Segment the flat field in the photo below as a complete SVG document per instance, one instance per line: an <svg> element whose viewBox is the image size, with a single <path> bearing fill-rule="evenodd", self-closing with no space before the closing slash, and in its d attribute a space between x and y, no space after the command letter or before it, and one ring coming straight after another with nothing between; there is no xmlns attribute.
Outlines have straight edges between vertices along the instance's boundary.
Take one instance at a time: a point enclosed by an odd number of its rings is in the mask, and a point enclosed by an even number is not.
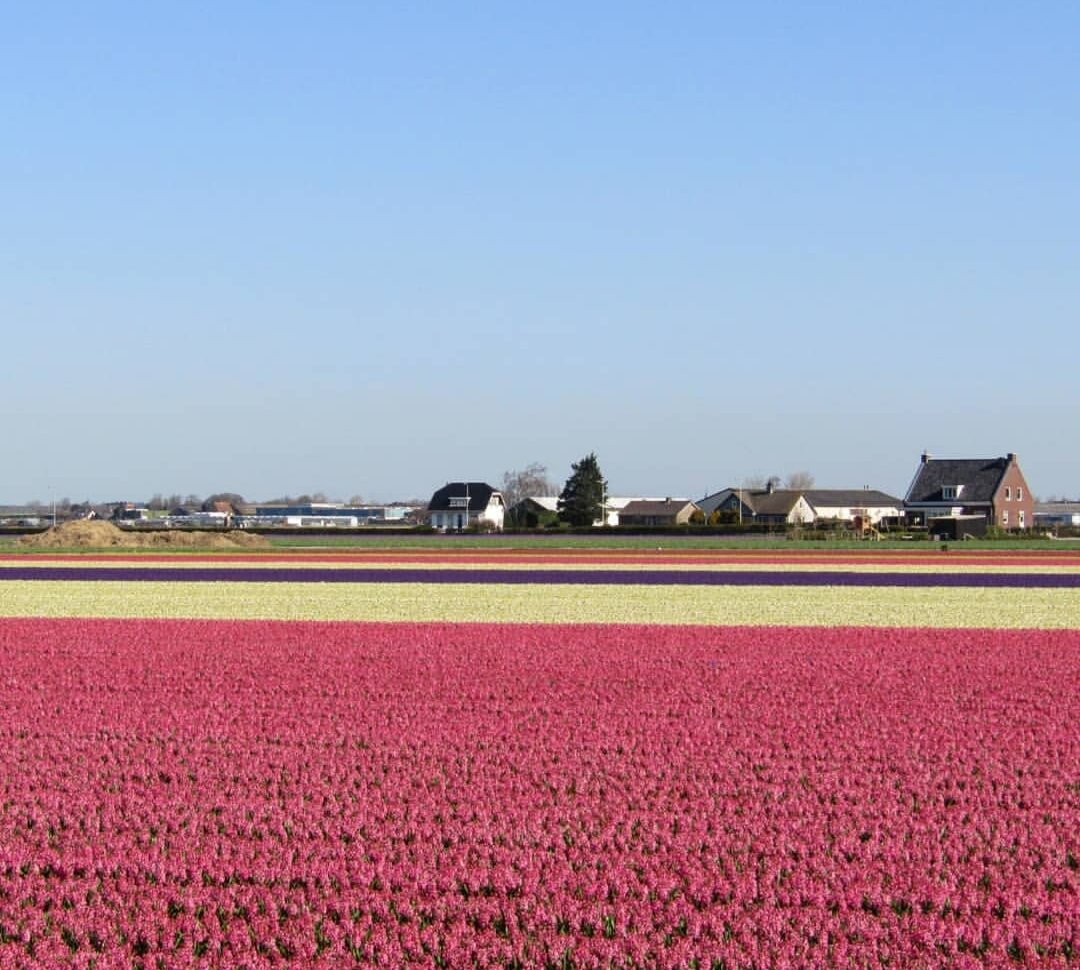
<svg viewBox="0 0 1080 970"><path fill-rule="evenodd" d="M0 966L153 967L367 966L677 968L1074 966L1080 944L1080 555L721 552L717 550L443 550L258 554L254 555L0 556Z"/></svg>

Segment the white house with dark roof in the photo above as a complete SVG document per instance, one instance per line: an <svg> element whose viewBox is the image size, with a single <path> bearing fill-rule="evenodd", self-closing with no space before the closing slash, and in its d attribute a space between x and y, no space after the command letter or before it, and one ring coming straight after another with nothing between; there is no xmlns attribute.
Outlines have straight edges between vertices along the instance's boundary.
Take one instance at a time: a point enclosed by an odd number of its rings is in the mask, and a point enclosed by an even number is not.
<svg viewBox="0 0 1080 970"><path fill-rule="evenodd" d="M485 482L450 482L435 492L428 506L430 521L433 528L443 531L460 531L475 525L485 525L496 530L503 530L505 509L502 493Z"/></svg>
<svg viewBox="0 0 1080 970"><path fill-rule="evenodd" d="M876 526L884 520L898 520L902 517L904 504L900 498L867 487L862 489L808 489L803 491L803 495L814 511L815 520L828 519Z"/></svg>
<svg viewBox="0 0 1080 970"><path fill-rule="evenodd" d="M784 489L768 486L763 489L739 488L725 488L696 502L707 518L717 511L737 515L742 521L775 524L808 524L824 519L841 521L866 526L876 526L884 520L897 520L903 515L903 502L899 498L868 487L860 489Z"/></svg>

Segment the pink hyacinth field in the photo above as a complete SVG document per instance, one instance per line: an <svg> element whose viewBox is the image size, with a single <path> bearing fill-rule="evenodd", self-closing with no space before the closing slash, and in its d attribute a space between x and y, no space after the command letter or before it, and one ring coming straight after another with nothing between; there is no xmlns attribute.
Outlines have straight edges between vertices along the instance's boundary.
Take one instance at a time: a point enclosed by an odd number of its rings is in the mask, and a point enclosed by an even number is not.
<svg viewBox="0 0 1080 970"><path fill-rule="evenodd" d="M0 568L0 967L157 968L204 967L697 968L735 970L811 967L1072 967L1080 962L1080 556L975 556L688 554L648 553L273 555L237 557L10 556Z"/></svg>

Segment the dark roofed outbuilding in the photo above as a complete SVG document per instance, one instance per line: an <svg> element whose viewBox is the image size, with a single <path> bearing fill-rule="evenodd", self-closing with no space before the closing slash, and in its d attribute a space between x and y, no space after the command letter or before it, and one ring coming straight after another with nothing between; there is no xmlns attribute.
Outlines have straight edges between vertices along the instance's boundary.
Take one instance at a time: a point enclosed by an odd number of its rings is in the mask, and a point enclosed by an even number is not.
<svg viewBox="0 0 1080 970"><path fill-rule="evenodd" d="M629 501L619 512L619 525L624 526L673 526L686 524L697 509L696 505L688 499L665 499L661 500L643 499Z"/></svg>

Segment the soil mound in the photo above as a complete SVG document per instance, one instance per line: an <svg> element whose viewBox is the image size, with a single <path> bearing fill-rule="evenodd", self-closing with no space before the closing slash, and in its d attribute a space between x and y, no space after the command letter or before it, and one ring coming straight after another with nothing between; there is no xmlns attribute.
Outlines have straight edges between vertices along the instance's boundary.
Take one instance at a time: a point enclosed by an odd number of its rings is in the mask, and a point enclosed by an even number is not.
<svg viewBox="0 0 1080 970"><path fill-rule="evenodd" d="M24 536L18 540L20 545L41 548L177 548L210 549L268 548L270 544L265 537L237 531L222 532L174 530L144 531L137 529L122 529L110 522L98 520L76 520L57 525L40 534Z"/></svg>

